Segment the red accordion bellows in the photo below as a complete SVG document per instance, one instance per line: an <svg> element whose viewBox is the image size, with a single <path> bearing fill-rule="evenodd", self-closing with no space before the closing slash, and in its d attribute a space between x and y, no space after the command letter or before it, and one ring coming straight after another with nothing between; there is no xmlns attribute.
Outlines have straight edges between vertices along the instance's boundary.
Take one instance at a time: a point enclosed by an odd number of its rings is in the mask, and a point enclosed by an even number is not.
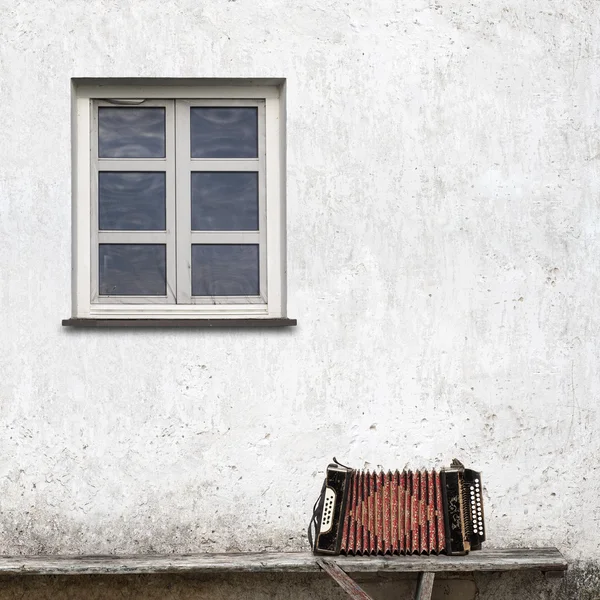
<svg viewBox="0 0 600 600"><path fill-rule="evenodd" d="M355 555L432 553L436 554L445 550L445 535L440 477L436 471L399 471L385 473L354 471L352 475L342 536L341 553Z"/></svg>

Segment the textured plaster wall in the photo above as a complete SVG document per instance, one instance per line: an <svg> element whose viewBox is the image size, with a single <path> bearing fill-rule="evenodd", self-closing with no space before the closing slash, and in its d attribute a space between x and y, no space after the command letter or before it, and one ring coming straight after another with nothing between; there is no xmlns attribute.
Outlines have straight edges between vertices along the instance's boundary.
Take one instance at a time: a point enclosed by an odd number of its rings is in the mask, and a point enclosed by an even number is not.
<svg viewBox="0 0 600 600"><path fill-rule="evenodd" d="M600 4L590 0L507 0L483 3L460 0L171 0L0 0L0 548L3 553L181 552L307 548L303 532L326 465L332 456L357 467L442 466L456 456L484 472L489 545L557 545L579 569L565 594L580 598L598 588L595 566L600 560L597 456L600 448L600 317L600 117ZM70 77L287 77L288 121L288 246L289 314L300 321L296 329L273 331L66 331L59 322L70 314ZM503 575L507 591L527 589L537 598L556 590ZM496 598L494 579L480 584L481 598ZM299 584L306 598L320 597L314 584Z"/></svg>

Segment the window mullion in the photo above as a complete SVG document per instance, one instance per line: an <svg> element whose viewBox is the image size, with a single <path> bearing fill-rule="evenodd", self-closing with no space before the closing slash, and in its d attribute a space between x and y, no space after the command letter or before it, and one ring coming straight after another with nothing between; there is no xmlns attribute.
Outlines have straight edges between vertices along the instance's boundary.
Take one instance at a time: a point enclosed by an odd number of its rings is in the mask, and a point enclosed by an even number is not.
<svg viewBox="0 0 600 600"><path fill-rule="evenodd" d="M167 290L168 302L174 304L177 302L176 284L177 278L176 221L176 150L175 143L176 137L175 126L175 104L173 100L165 100L166 110L166 209L167 257Z"/></svg>
<svg viewBox="0 0 600 600"><path fill-rule="evenodd" d="M190 159L190 167L193 171L198 172L206 171L211 172L217 172L221 171L230 172L258 172L262 167L262 162L257 159L228 159L224 160L214 159Z"/></svg>
<svg viewBox="0 0 600 600"><path fill-rule="evenodd" d="M105 231L98 231L98 244L160 244L164 245L169 243L170 236L169 232L161 231Z"/></svg>
<svg viewBox="0 0 600 600"><path fill-rule="evenodd" d="M136 172L142 171L147 172L157 171L162 172L167 168L168 162L173 159L170 159L167 147L167 157L159 159L98 159L97 165L99 171L123 171L127 172L131 171ZM167 123L169 120L169 112L167 109L166 117ZM167 145L168 147L169 134L167 132Z"/></svg>
<svg viewBox="0 0 600 600"><path fill-rule="evenodd" d="M184 100L175 100L176 160L176 215L177 294L177 304L191 304L191 181L190 114L189 103Z"/></svg>

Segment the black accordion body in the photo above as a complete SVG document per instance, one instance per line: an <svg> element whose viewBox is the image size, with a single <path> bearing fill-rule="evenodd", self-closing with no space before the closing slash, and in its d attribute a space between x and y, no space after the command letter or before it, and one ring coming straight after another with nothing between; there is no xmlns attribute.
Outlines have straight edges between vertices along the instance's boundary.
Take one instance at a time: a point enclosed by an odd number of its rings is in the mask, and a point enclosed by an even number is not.
<svg viewBox="0 0 600 600"><path fill-rule="evenodd" d="M455 459L450 468L430 471L376 472L353 470L337 463L328 465L325 483L313 516L315 527L314 552L324 554L369 555L438 554L457 555L480 549L485 537L485 529L482 494L482 482L480 473L467 469Z"/></svg>

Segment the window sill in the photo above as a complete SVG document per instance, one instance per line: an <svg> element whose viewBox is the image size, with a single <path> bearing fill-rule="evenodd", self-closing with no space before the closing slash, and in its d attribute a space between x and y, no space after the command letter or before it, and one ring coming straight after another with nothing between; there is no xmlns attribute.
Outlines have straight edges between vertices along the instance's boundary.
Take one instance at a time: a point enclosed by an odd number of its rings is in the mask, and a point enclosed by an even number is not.
<svg viewBox="0 0 600 600"><path fill-rule="evenodd" d="M187 319L175 318L153 319L115 319L72 318L62 320L62 325L68 327L116 328L135 327L190 328L235 328L242 327L265 328L274 328L297 326L297 320L288 318L235 318Z"/></svg>

